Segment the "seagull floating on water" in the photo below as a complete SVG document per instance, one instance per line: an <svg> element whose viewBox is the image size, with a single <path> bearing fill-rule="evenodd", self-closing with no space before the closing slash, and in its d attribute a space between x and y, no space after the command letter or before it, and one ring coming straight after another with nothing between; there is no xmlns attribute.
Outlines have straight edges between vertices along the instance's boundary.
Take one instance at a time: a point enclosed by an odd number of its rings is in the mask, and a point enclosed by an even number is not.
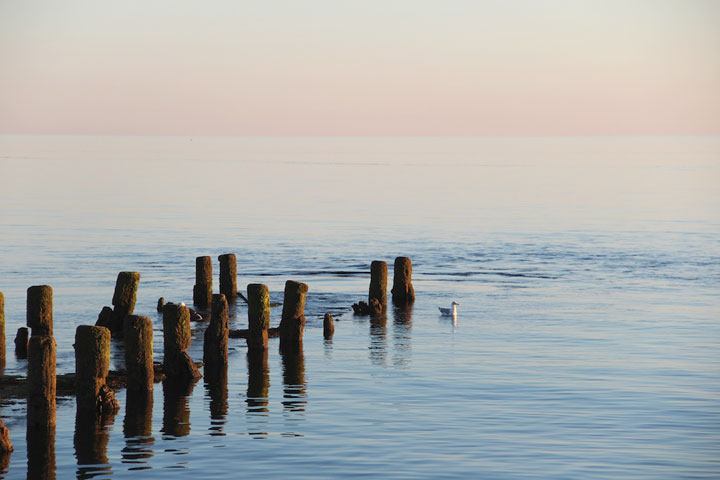
<svg viewBox="0 0 720 480"><path fill-rule="evenodd" d="M460 304L454 301L453 301L451 305L451 308L446 308L438 307L441 314L444 315L451 316L455 317L457 314L457 308Z"/></svg>

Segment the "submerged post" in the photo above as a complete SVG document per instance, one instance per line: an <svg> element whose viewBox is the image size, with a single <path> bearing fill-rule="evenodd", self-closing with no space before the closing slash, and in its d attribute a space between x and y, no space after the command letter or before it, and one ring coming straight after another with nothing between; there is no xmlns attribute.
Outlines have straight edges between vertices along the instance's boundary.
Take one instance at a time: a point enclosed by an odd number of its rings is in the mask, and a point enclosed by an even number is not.
<svg viewBox="0 0 720 480"><path fill-rule="evenodd" d="M186 351L191 342L190 321L190 314L188 309L185 305L168 304L164 307L163 314L164 348L164 367L166 375L171 378L186 380L193 380L202 377L194 363Z"/></svg>
<svg viewBox="0 0 720 480"><path fill-rule="evenodd" d="M323 326L323 335L325 339L331 339L334 334L334 321L332 315L329 313L325 313L324 317Z"/></svg>
<svg viewBox="0 0 720 480"><path fill-rule="evenodd" d="M28 327L19 327L14 340L15 348L15 354L17 358L23 359L27 358L28 354L29 332Z"/></svg>
<svg viewBox="0 0 720 480"><path fill-rule="evenodd" d="M225 295L227 302L232 301L237 295L237 263L235 254L223 254L218 257L220 268L219 278L220 286L219 285L220 293Z"/></svg>
<svg viewBox="0 0 720 480"><path fill-rule="evenodd" d="M228 304L224 294L214 294L212 304L212 318L204 334L204 349L203 360L206 372L212 369L217 369L227 365L228 357L229 319Z"/></svg>
<svg viewBox="0 0 720 480"><path fill-rule="evenodd" d="M415 297L414 289L412 283L412 263L410 257L397 257L394 262L394 269L393 286L391 291L393 303L397 306L406 306L414 303Z"/></svg>
<svg viewBox="0 0 720 480"><path fill-rule="evenodd" d="M280 337L281 343L291 342L297 343L302 341L303 337L304 327L306 322L304 314L305 301L308 290L308 285L304 283L288 280L285 285L282 317L280 325Z"/></svg>
<svg viewBox="0 0 720 480"><path fill-rule="evenodd" d="M247 286L248 300L248 331L247 344L249 349L268 349L268 330L270 322L269 290L267 286L263 284L250 284Z"/></svg>
<svg viewBox="0 0 720 480"><path fill-rule="evenodd" d="M384 313L387 308L387 280L388 270L387 263L383 261L373 261L371 264L371 277L369 290L368 303L374 314Z"/></svg>
<svg viewBox="0 0 720 480"><path fill-rule="evenodd" d="M29 287L27 291L27 325L33 330L28 345L28 364L27 379L28 389L27 412L27 427L28 431L48 432L56 426L56 346L52 333L53 329L52 308L52 288L46 285Z"/></svg>
<svg viewBox="0 0 720 480"><path fill-rule="evenodd" d="M81 414L94 414L98 415L117 412L119 406L114 391L107 386L106 378L109 371L110 355L110 331L105 327L82 325L77 327L75 338L76 382L77 408Z"/></svg>
<svg viewBox="0 0 720 480"><path fill-rule="evenodd" d="M201 256L196 258L196 282L193 291L193 303L198 306L203 307L210 306L212 301L212 261L210 256Z"/></svg>
<svg viewBox="0 0 720 480"><path fill-rule="evenodd" d="M0 369L2 369L5 363L6 355L6 348L5 325L4 299L3 292L0 292Z"/></svg>
<svg viewBox="0 0 720 480"><path fill-rule="evenodd" d="M153 357L153 332L151 319L147 317L131 315L126 318L124 326L125 356L125 362L127 374L127 387L128 391L152 391L154 378Z"/></svg>

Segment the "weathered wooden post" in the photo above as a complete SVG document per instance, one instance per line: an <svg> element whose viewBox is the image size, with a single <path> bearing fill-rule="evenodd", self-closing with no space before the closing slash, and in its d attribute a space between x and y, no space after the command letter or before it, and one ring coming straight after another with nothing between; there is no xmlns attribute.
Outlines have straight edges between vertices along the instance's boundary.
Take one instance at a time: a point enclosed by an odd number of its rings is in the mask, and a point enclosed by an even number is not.
<svg viewBox="0 0 720 480"><path fill-rule="evenodd" d="M164 305L165 302L164 297L160 297L158 300L156 310L157 308L157 312L162 312Z"/></svg>
<svg viewBox="0 0 720 480"><path fill-rule="evenodd" d="M392 295L392 300L395 305L400 307L410 305L415 302L415 295L412 283L412 263L410 257L397 257L394 262L394 269L393 286L391 291Z"/></svg>
<svg viewBox="0 0 720 480"><path fill-rule="evenodd" d="M268 330L270 322L269 290L267 286L263 284L250 284L247 286L248 300L248 331L247 344L249 349L268 349Z"/></svg>
<svg viewBox="0 0 720 480"><path fill-rule="evenodd" d="M220 293L225 295L228 302L232 301L237 295L237 263L235 254L223 254L218 257L220 268L219 278L220 286Z"/></svg>
<svg viewBox="0 0 720 480"><path fill-rule="evenodd" d="M9 435L9 431L0 419L0 455L12 452L14 448L10 439Z"/></svg>
<svg viewBox="0 0 720 480"><path fill-rule="evenodd" d="M56 346L52 333L53 329L52 320L52 288L46 285L29 287L27 291L27 325L33 330L28 345L28 366L27 379L28 389L27 412L27 426L28 432L33 431L47 432L50 428L54 430L56 423Z"/></svg>
<svg viewBox="0 0 720 480"><path fill-rule="evenodd" d="M115 413L119 407L113 390L106 385L106 378L109 371L110 355L110 331L105 327L82 325L77 327L75 336L76 382L77 407L80 415L101 415L109 413Z"/></svg>
<svg viewBox="0 0 720 480"><path fill-rule="evenodd" d="M53 332L53 322L52 287L48 285L42 285L40 286L32 286L27 289L27 325L32 331L32 336L52 336Z"/></svg>
<svg viewBox="0 0 720 480"><path fill-rule="evenodd" d="M333 337L334 331L334 321L332 316L329 312L324 315L323 328L323 334L325 339L329 339Z"/></svg>
<svg viewBox="0 0 720 480"><path fill-rule="evenodd" d="M296 343L301 342L303 338L304 328L306 322L304 314L305 301L308 290L308 285L304 283L288 280L285 285L282 317L280 325L280 339L281 343Z"/></svg>
<svg viewBox="0 0 720 480"><path fill-rule="evenodd" d="M125 361L127 376L127 389L135 391L152 391L154 378L153 355L153 331L151 318L141 316L129 315L124 322Z"/></svg>
<svg viewBox="0 0 720 480"><path fill-rule="evenodd" d="M228 363L229 318L228 303L224 294L214 294L212 304L212 318L204 334L204 344L203 359L206 373L210 370L220 368Z"/></svg>
<svg viewBox="0 0 720 480"><path fill-rule="evenodd" d="M4 369L4 365L6 360L6 348L5 325L4 299L3 292L0 292L0 370Z"/></svg>
<svg viewBox="0 0 720 480"><path fill-rule="evenodd" d="M164 369L167 376L177 379L188 380L193 380L201 377L194 363L185 350L189 347L191 342L190 321L190 314L188 309L185 305L168 304L164 307L163 314L164 348Z"/></svg>
<svg viewBox="0 0 720 480"><path fill-rule="evenodd" d="M123 332L123 321L125 317L133 313L136 300L137 289L140 281L140 274L137 272L124 271L119 272L112 301L114 308L113 322L111 326L111 332L115 332L119 333Z"/></svg>
<svg viewBox="0 0 720 480"><path fill-rule="evenodd" d="M377 314L385 312L387 307L387 278L388 272L387 263L383 261L373 261L371 264L371 277L369 291L368 302L373 314Z"/></svg>
<svg viewBox="0 0 720 480"><path fill-rule="evenodd" d="M193 303L200 307L206 307L211 305L212 299L212 261L210 256L201 256L196 258L196 282L193 291Z"/></svg>
<svg viewBox="0 0 720 480"><path fill-rule="evenodd" d="M14 340L15 348L15 353L16 357L22 359L26 359L28 355L29 331L27 327L19 327Z"/></svg>

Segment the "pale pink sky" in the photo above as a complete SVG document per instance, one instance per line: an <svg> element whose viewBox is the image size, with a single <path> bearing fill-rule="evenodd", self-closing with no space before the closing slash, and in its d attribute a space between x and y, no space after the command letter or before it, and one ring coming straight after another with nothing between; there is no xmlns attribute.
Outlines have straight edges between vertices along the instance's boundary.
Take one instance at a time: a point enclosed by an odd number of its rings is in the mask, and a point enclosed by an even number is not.
<svg viewBox="0 0 720 480"><path fill-rule="evenodd" d="M256 1L124 0L0 0L0 133L35 133L189 135L711 135L720 134L720 2L712 0L281 0Z"/></svg>

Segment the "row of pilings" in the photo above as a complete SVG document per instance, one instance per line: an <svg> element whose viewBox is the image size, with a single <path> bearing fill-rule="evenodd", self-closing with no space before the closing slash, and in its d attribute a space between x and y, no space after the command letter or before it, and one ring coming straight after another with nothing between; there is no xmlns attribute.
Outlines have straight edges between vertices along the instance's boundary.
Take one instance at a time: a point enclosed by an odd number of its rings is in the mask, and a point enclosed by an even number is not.
<svg viewBox="0 0 720 480"><path fill-rule="evenodd" d="M138 272L119 272L110 309L104 306L95 325L78 325L75 337L75 379L77 403L76 442L83 442L86 436L98 432L119 407L114 391L107 384L110 360L111 335L124 338L128 411L146 412L152 410L154 375L152 322L150 318L133 314L140 277ZM27 327L19 328L15 340L15 351L18 358L27 358L27 415L28 477L50 478L51 472L45 471L54 465L54 444L56 420L56 345L53 336L53 292L49 285L27 288ZM235 254L220 255L220 294L212 294L212 266L209 257L196 257L196 282L193 289L194 304L211 308L210 321L204 333L203 363L205 375L211 384L227 378L229 326L228 300L238 296L236 283L237 271ZM163 372L172 389L189 391L196 380L202 376L187 352L191 341L190 320L191 310L183 304L167 303L160 299L157 310L162 311L164 342ZM267 354L270 325L270 298L268 286L250 283L247 287L248 327L245 336L248 348L248 364L252 373L248 389L257 382L257 372L267 372ZM282 356L292 358L292 352L301 352L306 319L304 313L308 284L290 280L285 284L281 321L277 330ZM373 260L368 300L352 306L356 314L382 315L387 310L387 263ZM410 306L415 299L412 283L412 262L407 256L395 259L395 275L391 292L393 303L398 306ZM0 369L5 363L5 326L4 297L0 291ZM0 456L13 450L7 429L0 420ZM326 313L323 324L324 338L332 337L334 330L333 317Z"/></svg>

